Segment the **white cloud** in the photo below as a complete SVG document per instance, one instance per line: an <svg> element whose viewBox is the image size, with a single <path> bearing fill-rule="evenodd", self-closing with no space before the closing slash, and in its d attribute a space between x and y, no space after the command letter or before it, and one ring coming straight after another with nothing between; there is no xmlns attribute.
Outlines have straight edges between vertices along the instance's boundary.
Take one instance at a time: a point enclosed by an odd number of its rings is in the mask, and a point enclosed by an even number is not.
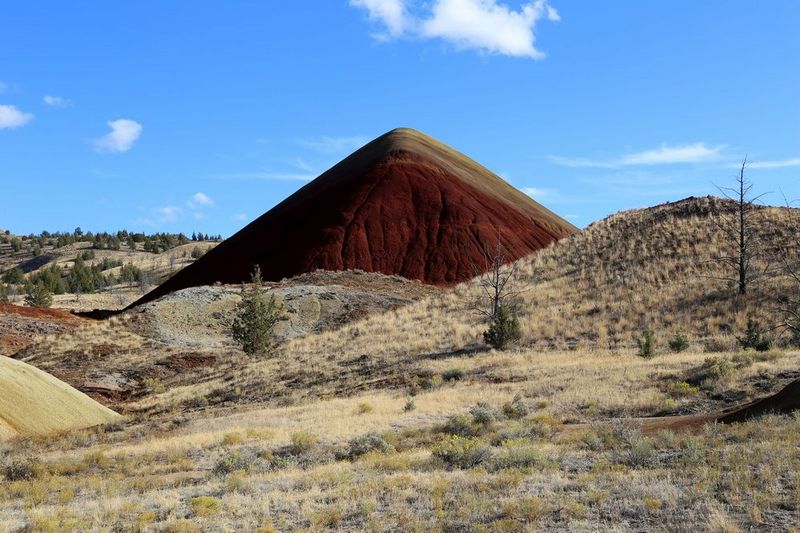
<svg viewBox="0 0 800 533"><path fill-rule="evenodd" d="M626 154L616 158L605 160L597 160L581 158L572 158L557 156L549 156L550 160L559 165L576 168L616 168L630 166L646 166L689 163L703 163L718 160L726 146L724 145L709 147L702 143L695 143L685 145L673 146L663 145L658 148L634 153Z"/></svg>
<svg viewBox="0 0 800 533"><path fill-rule="evenodd" d="M718 159L725 146L708 147L703 143L694 143L694 144L679 146L672 146L662 145L660 148L626 155L620 159L621 166L642 165L652 165L682 163L694 163L711 161Z"/></svg>
<svg viewBox="0 0 800 533"><path fill-rule="evenodd" d="M389 37L395 37L404 33L409 24L408 16L404 0L350 0L350 6L363 8L367 10L371 20L381 22L386 28L386 33L382 33L372 34L379 39L385 39Z"/></svg>
<svg viewBox="0 0 800 533"><path fill-rule="evenodd" d="M543 18L555 21L559 20L558 12L543 0L539 0L523 5L519 11L515 11L495 0L436 0L433 5L432 17L422 22L421 33L424 37L441 38L463 48L475 49L491 53L538 59L544 58L544 53L536 49L534 29L537 22Z"/></svg>
<svg viewBox="0 0 800 533"><path fill-rule="evenodd" d="M756 161L748 164L749 168L754 169L771 169L791 167L795 167L800 166L800 158L793 158L793 159L766 161ZM741 163L732 166L737 168L741 166Z"/></svg>
<svg viewBox="0 0 800 533"><path fill-rule="evenodd" d="M19 109L12 105L0 105L0 129L13 129L24 125L33 119L33 114L22 112Z"/></svg>
<svg viewBox="0 0 800 533"><path fill-rule="evenodd" d="M350 5L368 10L370 19L380 21L388 31L374 36L380 40L407 35L424 39L439 38L465 49L472 49L495 54L542 59L545 55L535 47L535 27L538 21L545 19L552 21L560 20L558 12L544 0L534 0L524 4L517 10L495 0L433 0L430 4L419 0L350 0ZM426 11L417 15L410 14L413 7Z"/></svg>
<svg viewBox="0 0 800 533"><path fill-rule="evenodd" d="M312 150L325 154L340 154L350 152L362 147L369 142L369 138L361 136L350 136L336 137L324 136L318 139L306 140L297 141L299 144Z"/></svg>
<svg viewBox="0 0 800 533"><path fill-rule="evenodd" d="M68 107L72 104L68 99L58 96L48 95L43 96L43 102L47 105L51 107L62 108Z"/></svg>
<svg viewBox="0 0 800 533"><path fill-rule="evenodd" d="M232 220L236 221L243 222L248 220L248 216L246 214L242 213L237 213L232 215Z"/></svg>
<svg viewBox="0 0 800 533"><path fill-rule="evenodd" d="M141 124L133 120L127 119L118 119L107 123L112 131L104 136L93 141L96 151L118 153L125 152L131 149L141 134L143 128Z"/></svg>
<svg viewBox="0 0 800 533"><path fill-rule="evenodd" d="M535 199L546 199L551 198L551 199L557 195L556 191L552 189L546 189L534 187L523 187L521 191Z"/></svg>
<svg viewBox="0 0 800 533"><path fill-rule="evenodd" d="M187 203L188 206L193 209L201 209L205 207L214 207L214 202L209 196L202 192L198 192L192 196L192 197Z"/></svg>

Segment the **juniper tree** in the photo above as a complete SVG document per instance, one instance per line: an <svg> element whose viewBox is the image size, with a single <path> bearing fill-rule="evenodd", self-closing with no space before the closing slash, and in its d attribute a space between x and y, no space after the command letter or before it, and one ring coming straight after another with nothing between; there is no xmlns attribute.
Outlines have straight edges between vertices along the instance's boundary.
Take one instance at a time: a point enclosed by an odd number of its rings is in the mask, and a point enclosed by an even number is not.
<svg viewBox="0 0 800 533"><path fill-rule="evenodd" d="M25 302L29 307L48 308L52 305L52 295L45 285L42 281L39 281L34 284L29 284L26 290Z"/></svg>
<svg viewBox="0 0 800 533"><path fill-rule="evenodd" d="M248 355L267 352L273 346L275 326L282 316L282 306L273 293L268 299L264 290L260 267L256 266L253 273L250 285L242 285L242 301L237 305L236 314L232 326L232 335L234 339Z"/></svg>

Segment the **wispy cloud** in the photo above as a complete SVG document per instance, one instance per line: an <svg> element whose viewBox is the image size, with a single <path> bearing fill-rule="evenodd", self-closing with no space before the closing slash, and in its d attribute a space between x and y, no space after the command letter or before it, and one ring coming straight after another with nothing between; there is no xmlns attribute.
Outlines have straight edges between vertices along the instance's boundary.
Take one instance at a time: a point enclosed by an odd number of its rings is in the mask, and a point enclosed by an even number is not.
<svg viewBox="0 0 800 533"><path fill-rule="evenodd" d="M535 199L540 200L550 200L554 199L558 197L558 193L555 189L532 187L523 187L521 191Z"/></svg>
<svg viewBox="0 0 800 533"><path fill-rule="evenodd" d="M188 207L192 209L200 209L214 206L214 201L206 194L202 192L198 192L193 195L191 199L187 201Z"/></svg>
<svg viewBox="0 0 800 533"><path fill-rule="evenodd" d="M232 220L240 222L244 222L248 220L248 216L244 213L236 213L231 216Z"/></svg>
<svg viewBox="0 0 800 533"><path fill-rule="evenodd" d="M183 208L176 206L168 205L170 206L164 206L151 208L149 216L138 219L137 223L147 226L155 227L170 223L175 222L181 217L184 212Z"/></svg>
<svg viewBox="0 0 800 533"><path fill-rule="evenodd" d="M71 101L65 98L58 96L48 95L43 96L43 102L47 105L51 107L58 108L65 108L71 106Z"/></svg>
<svg viewBox="0 0 800 533"><path fill-rule="evenodd" d="M119 119L107 122L111 130L109 133L93 141L96 150L100 152L106 152L117 153L126 152L131 149L142 133L143 128L141 124L133 120L127 119Z"/></svg>
<svg viewBox="0 0 800 533"><path fill-rule="evenodd" d="M15 129L28 123L33 119L33 115L22 111L12 105L0 105L0 129Z"/></svg>
<svg viewBox="0 0 800 533"><path fill-rule="evenodd" d="M517 10L495 0L434 0L430 3L419 0L350 0L350 6L366 9L370 19L383 25L387 31L373 35L380 40L407 36L423 39L441 39L463 49L474 49L485 53L541 59L546 55L535 47L535 26L541 20L559 21L560 17L556 9L545 0L535 0L524 4Z"/></svg>
<svg viewBox="0 0 800 533"><path fill-rule="evenodd" d="M771 169L791 167L796 167L800 166L800 158L794 158L792 159L765 161L754 161L748 164L749 168L754 169ZM742 164L738 163L730 166L738 167Z"/></svg>
<svg viewBox="0 0 800 533"><path fill-rule="evenodd" d="M4 94L9 88L9 84L5 82L1 81L0 82L0 94Z"/></svg>
<svg viewBox="0 0 800 533"><path fill-rule="evenodd" d="M317 139L298 140L298 144L306 148L325 154L341 154L348 153L362 147L369 142L369 138L362 136L346 136L338 137L324 136Z"/></svg>
<svg viewBox="0 0 800 533"><path fill-rule="evenodd" d="M556 164L574 168L616 168L632 166L646 166L710 162L719 160L726 146L722 145L710 147L701 142L691 144L671 146L663 145L659 148L626 154L615 158L603 160L583 158L575 158L559 156L548 156L549 160Z"/></svg>

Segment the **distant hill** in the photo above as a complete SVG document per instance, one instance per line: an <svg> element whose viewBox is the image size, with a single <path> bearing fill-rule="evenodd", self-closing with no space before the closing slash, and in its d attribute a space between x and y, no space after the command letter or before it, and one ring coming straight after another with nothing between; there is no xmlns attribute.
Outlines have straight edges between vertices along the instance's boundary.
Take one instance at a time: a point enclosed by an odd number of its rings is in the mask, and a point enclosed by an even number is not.
<svg viewBox="0 0 800 533"><path fill-rule="evenodd" d="M275 281L318 270L361 270L401 276L431 284L449 286L469 279L484 266L484 247L495 247L499 239L509 261L523 257L577 231L574 226L537 203L476 162L430 137L412 129L396 129L374 140L329 170L227 240L207 255L138 301L136 305L186 287L248 281L254 265L260 265L265 280Z"/></svg>

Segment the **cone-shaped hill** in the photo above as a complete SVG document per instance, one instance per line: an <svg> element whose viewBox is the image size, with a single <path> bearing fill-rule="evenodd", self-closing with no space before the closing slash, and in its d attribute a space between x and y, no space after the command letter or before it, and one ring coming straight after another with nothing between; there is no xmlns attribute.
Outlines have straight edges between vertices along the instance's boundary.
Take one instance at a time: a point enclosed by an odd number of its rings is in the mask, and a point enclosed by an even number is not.
<svg viewBox="0 0 800 533"><path fill-rule="evenodd" d="M451 285L472 278L474 265L483 265L483 246L494 246L499 238L510 261L532 253L577 230L574 226L537 203L473 160L426 135L411 129L396 129L377 138L348 157L231 237L134 304L139 304L187 287L223 283L237 283L249 280L254 265L259 264L265 280L276 281L314 270L361 270L401 276L436 285Z"/></svg>

